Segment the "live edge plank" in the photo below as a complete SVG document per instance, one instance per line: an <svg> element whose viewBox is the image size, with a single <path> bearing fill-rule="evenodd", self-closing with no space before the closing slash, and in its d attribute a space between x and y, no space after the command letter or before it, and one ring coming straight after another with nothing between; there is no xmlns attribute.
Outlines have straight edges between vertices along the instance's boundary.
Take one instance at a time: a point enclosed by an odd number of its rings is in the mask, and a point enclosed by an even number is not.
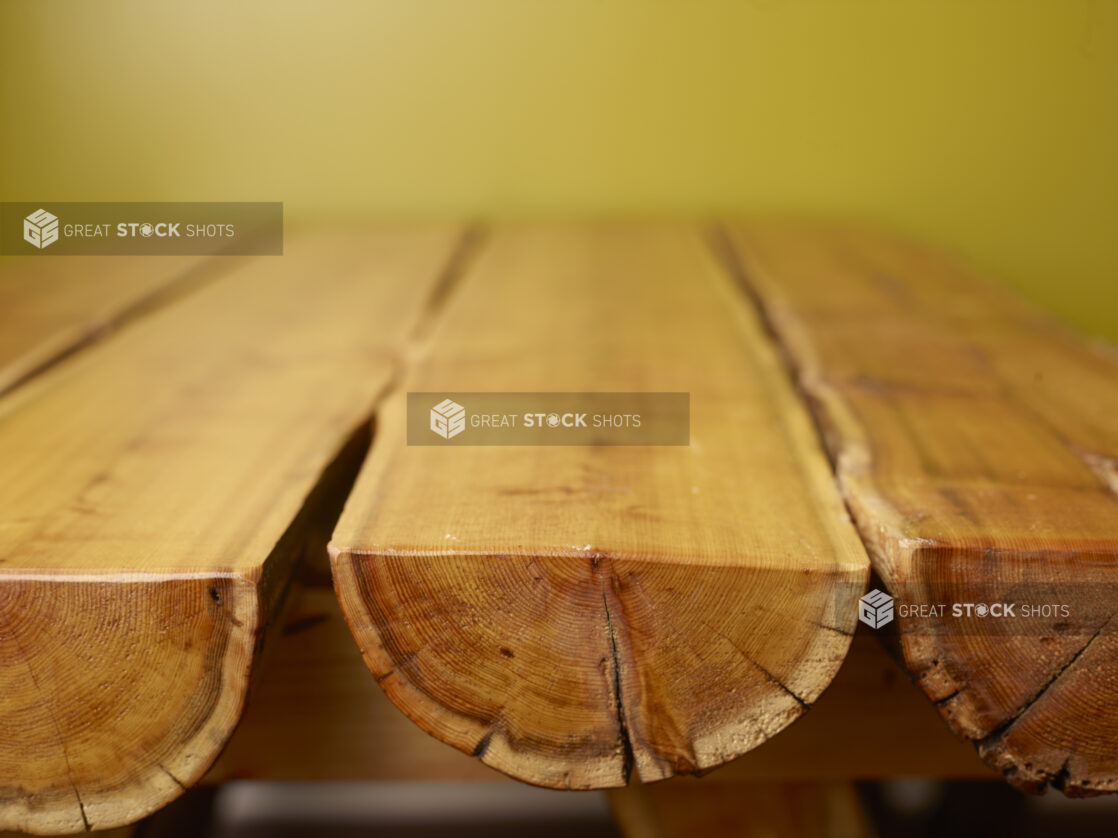
<svg viewBox="0 0 1118 838"><path fill-rule="evenodd" d="M0 401L0 827L48 834L107 828L140 819L198 780L214 759L240 717L257 648L276 609L322 495L336 494L339 474L357 468L374 404L396 375L400 347L421 319L459 238L454 230L398 230L316 233L290 238L284 257L256 259L63 362Z"/></svg>
<svg viewBox="0 0 1118 838"><path fill-rule="evenodd" d="M861 230L802 225L750 224L731 227L728 236L746 282L778 336L823 431L841 487L883 582L897 595L920 602L997 602L1016 585L1053 586L1071 619L1057 613L1040 629L1009 634L981 621L899 632L907 666L957 734L975 741L984 759L1022 789L1038 789L1049 783L1074 796L1118 789L1118 638L1114 622L1118 558L1118 351L1073 336L938 254L910 243Z"/></svg>
<svg viewBox="0 0 1118 838"><path fill-rule="evenodd" d="M691 445L683 447L406 447L403 396L391 399L377 417L377 442L341 518L330 550L342 608L369 666L391 700L424 730L518 779L550 787L606 787L626 784L631 768L645 781L714 767L764 742L800 716L827 686L847 651L869 563L842 506L813 427L759 323L696 229L664 225L507 228L494 233L450 293L402 389L413 391L684 391L691 393Z"/></svg>

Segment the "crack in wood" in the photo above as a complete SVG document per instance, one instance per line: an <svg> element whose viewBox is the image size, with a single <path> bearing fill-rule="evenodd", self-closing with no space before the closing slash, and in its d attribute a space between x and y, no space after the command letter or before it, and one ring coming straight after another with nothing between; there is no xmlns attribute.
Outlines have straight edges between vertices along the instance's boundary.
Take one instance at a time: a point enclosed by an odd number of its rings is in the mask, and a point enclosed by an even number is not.
<svg viewBox="0 0 1118 838"><path fill-rule="evenodd" d="M628 784L635 761L635 757L627 723L622 694L621 664L618 651L616 634L606 592L602 591L602 597L609 647L612 672L612 684L614 708L618 726L619 745L622 753L622 774L624 782Z"/></svg>
<svg viewBox="0 0 1118 838"><path fill-rule="evenodd" d="M184 791L187 791L187 786L178 779L170 770L166 768L164 764L160 762L161 763L157 763L157 767L173 781L177 785Z"/></svg>
<svg viewBox="0 0 1118 838"><path fill-rule="evenodd" d="M73 789L79 808L80 815L86 832L92 832L92 827L86 813L84 805L76 786L74 786Z"/></svg>
<svg viewBox="0 0 1118 838"><path fill-rule="evenodd" d="M1113 616L1105 622L1099 628L1075 654L1030 697L1006 719L988 734L975 742L980 750L992 746L997 742L1003 739L1005 734L1067 671L1073 667L1113 619Z"/></svg>
<svg viewBox="0 0 1118 838"><path fill-rule="evenodd" d="M490 746L493 736L493 731L489 729L479 740L472 752L472 756L484 761L484 757Z"/></svg>

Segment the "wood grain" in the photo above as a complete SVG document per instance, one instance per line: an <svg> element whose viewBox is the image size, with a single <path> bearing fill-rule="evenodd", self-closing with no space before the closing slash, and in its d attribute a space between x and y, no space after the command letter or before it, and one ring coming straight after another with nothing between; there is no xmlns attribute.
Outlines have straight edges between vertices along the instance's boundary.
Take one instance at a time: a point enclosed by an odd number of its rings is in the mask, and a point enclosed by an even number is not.
<svg viewBox="0 0 1118 838"><path fill-rule="evenodd" d="M508 779L501 773L424 733L391 703L362 662L332 590L309 586L290 599L280 634L271 645L241 723L204 781L211 784L233 779L316 782L377 781L489 782ZM998 780L999 776L982 763L972 747L953 736L904 670L863 626L855 635L843 663L830 686L799 721L755 749L711 772L705 779L736 782L865 780L909 776Z"/></svg>
<svg viewBox="0 0 1118 838"><path fill-rule="evenodd" d="M370 412L397 372L401 345L420 321L458 238L453 230L400 230L309 234L289 240L285 257L259 259L58 365L0 400L0 710L0 827L50 833L112 827L138 819L176 796L207 770L241 715L255 654L309 534L364 455Z"/></svg>
<svg viewBox="0 0 1118 838"><path fill-rule="evenodd" d="M88 257L54 256L46 257L0 257L0 315L3 327L0 331L0 395L47 366L143 312L168 301L240 262L234 257L211 258L178 256Z"/></svg>
<svg viewBox="0 0 1118 838"><path fill-rule="evenodd" d="M506 228L483 248L436 322L402 391L685 391L691 394L691 445L682 447L406 447L402 393L387 404L377 419L377 441L333 537L333 570L342 608L368 664L390 698L424 730L516 778L545 786L581 788L624 785L632 768L646 781L714 767L766 741L805 712L834 675L848 647L868 563L839 498L809 420L760 326L695 230L675 226Z"/></svg>
<svg viewBox="0 0 1118 838"><path fill-rule="evenodd" d="M771 328L781 341L824 434L845 497L884 583L897 595L920 602L995 602L1030 590L1069 606L1070 617L1058 614L1028 632L998 631L994 621L925 623L900 632L906 664L956 732L976 742L984 758L1021 788L1037 789L1049 783L1073 795L1118 790L1118 641L1114 633L1118 553L1118 356L1112 348L1077 339L948 260L921 247L861 230L753 223L731 229L730 241Z"/></svg>

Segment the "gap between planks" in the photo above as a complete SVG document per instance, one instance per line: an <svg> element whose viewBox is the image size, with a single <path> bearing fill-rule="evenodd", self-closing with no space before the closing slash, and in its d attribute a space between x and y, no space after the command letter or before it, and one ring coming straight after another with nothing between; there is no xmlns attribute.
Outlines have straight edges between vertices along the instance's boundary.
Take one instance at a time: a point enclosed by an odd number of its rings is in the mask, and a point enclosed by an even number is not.
<svg viewBox="0 0 1118 838"><path fill-rule="evenodd" d="M0 825L47 833L111 827L136 820L168 802L203 775L240 717L265 632L306 549L321 550L368 446L370 409L391 383L400 362L392 353L417 327L462 237L433 230L316 235L294 242L282 263L253 262L165 307L150 310L107 340L88 345L0 401L2 466L15 472L3 482L10 519L0 531L0 698L7 729L0 747ZM35 445L53 433L80 453ZM266 450L274 434L287 430L275 452Z"/></svg>

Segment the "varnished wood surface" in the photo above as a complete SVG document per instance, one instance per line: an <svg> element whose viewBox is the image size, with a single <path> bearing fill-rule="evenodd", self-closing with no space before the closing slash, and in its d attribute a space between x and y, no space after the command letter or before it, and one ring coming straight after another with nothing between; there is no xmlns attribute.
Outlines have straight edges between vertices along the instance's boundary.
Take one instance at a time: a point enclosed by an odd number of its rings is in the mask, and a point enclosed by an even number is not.
<svg viewBox="0 0 1118 838"><path fill-rule="evenodd" d="M283 258L254 260L55 366L0 400L0 754L0 827L51 833L109 827L136 820L179 794L206 771L239 719L258 645L324 504L364 455L371 412L398 370L401 346L421 320L459 237L454 230L388 230L322 233L291 238Z"/></svg>
<svg viewBox="0 0 1118 838"><path fill-rule="evenodd" d="M1009 596L1070 606L1030 631L1009 636L990 620L901 626L902 649L908 665L956 732L977 742L984 757L1013 783L1031 790L1050 783L1073 795L1118 789L1118 643L1113 622L1118 563L1118 355L1114 348L1077 339L935 252L879 235L837 228L755 224L731 228L730 237L746 283L759 300L823 431L842 489L881 577L896 595L922 602L997 602Z"/></svg>
<svg viewBox="0 0 1118 838"><path fill-rule="evenodd" d="M735 266L695 225L574 225L498 229L462 259L458 231L387 229L294 236L283 259L228 260L212 273L168 260L146 285L142 268L120 270L104 299L80 290L41 297L0 284L17 304L0 311L0 391L0 551L0 826L54 833L135 821L204 775L240 717L262 640L300 555L321 568L323 540L369 441L368 418L377 413L374 450L335 536L334 574L357 645L340 629L339 617L290 627L269 670L231 747L209 776L299 779L493 779L492 767L545 786L607 786L717 766L722 779L984 775L983 765L942 727L861 628L842 671L867 566L804 405L811 407L878 572L891 588L938 600L1024 581L1111 584L1117 536L1116 363L1110 349L1086 346L924 250L864 234L754 225L731 234L748 294L735 287ZM983 632L901 635L906 663L957 733L978 742L987 761L1025 789L1052 783L1075 795L1114 788L1116 659L1110 624L1105 621L1015 640ZM692 393L692 440L687 448L409 448L402 443L403 393L436 390L678 390ZM383 689L420 727L406 723L356 661L361 650ZM790 358L800 392L789 384L780 355Z"/></svg>
<svg viewBox="0 0 1118 838"><path fill-rule="evenodd" d="M44 257L0 257L0 394L42 369L144 311L172 301L178 295L241 262L235 257L139 256L125 258L52 256Z"/></svg>
<svg viewBox="0 0 1118 838"><path fill-rule="evenodd" d="M868 562L838 496L808 416L754 316L695 228L639 224L500 228L482 245L426 337L401 391L685 391L692 398L689 447L425 447L404 445L404 399L394 397L378 416L376 442L331 543L336 587L357 642L387 695L422 729L516 778L545 786L583 788L623 785L632 769L645 781L711 768L762 744L804 713L830 681L846 653Z"/></svg>

